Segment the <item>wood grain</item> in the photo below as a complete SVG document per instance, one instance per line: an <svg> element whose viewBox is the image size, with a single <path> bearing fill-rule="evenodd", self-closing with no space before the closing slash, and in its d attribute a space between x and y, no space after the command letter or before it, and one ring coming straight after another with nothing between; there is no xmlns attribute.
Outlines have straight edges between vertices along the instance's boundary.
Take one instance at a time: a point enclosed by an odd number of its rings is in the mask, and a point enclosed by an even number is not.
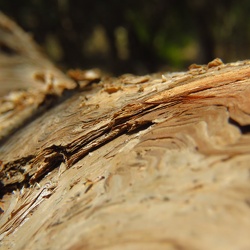
<svg viewBox="0 0 250 250"><path fill-rule="evenodd" d="M193 65L188 72L158 74L143 76L124 75L118 78L102 77L98 82L80 89L18 130L0 148L1 167L0 172L2 197L1 202L3 212L0 221L1 249L158 249L213 250L228 249L250 249L250 184L249 180L250 142L250 60L226 64L217 59L204 66Z"/></svg>
<svg viewBox="0 0 250 250"><path fill-rule="evenodd" d="M54 66L43 54L38 46L33 41L30 35L26 33L11 20L0 11L0 67L1 71L0 76L0 140L3 140L34 116L39 114L57 100L57 97L62 96L63 92L77 88L77 84Z"/></svg>

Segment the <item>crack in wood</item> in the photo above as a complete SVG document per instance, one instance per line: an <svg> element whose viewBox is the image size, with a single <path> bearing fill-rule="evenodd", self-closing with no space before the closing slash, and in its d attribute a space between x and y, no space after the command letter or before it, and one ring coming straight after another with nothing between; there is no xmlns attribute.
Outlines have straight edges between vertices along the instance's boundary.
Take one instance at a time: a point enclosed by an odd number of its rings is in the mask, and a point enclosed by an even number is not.
<svg viewBox="0 0 250 250"><path fill-rule="evenodd" d="M23 186L33 184L43 178L46 174L59 166L62 162L66 163L67 169L77 162L90 152L101 146L124 133L128 133L130 134L138 130L142 130L147 128L153 124L153 122L148 120L139 120L144 115L153 110L159 105L140 104L131 104L126 106L118 112L114 114L109 122L99 130L83 136L74 141L64 146L54 145L44 149L36 156L30 155L32 156L23 157L12 162L9 162L5 164L2 163L0 174L2 188L1 189L2 194L9 192L17 188L19 189ZM13 178L15 174L17 177Z"/></svg>

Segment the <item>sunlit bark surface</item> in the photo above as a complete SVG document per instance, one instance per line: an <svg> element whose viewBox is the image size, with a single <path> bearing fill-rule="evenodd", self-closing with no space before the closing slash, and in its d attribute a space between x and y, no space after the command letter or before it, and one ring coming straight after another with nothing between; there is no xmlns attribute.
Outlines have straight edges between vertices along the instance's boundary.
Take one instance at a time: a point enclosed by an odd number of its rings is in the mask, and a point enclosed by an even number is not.
<svg viewBox="0 0 250 250"><path fill-rule="evenodd" d="M19 99L8 99L8 103L12 108L0 111L1 126L0 169L1 190L0 245L1 249L169 249L233 250L250 248L250 183L249 179L250 143L250 61L246 61L224 64L218 59L204 66L192 65L187 72L169 73L140 76L126 75L116 78L106 76L96 71L71 71L68 77L55 68L47 59L36 60L34 65L28 52L21 54L23 44L14 57L20 57L20 61L15 65L7 63L11 56L5 54L6 62L0 57L0 65L5 65L0 74L1 109L7 105L7 98L17 93L22 85L22 95L27 97ZM43 69L56 79L63 79L65 84L59 86L45 80L44 85L37 87ZM22 33L20 40L27 36L6 18L7 23ZM19 72L20 65L25 65L27 71ZM46 106L46 99L52 100L50 107ZM39 77L30 79L29 72ZM25 102L31 95L34 101ZM9 71L13 78L8 78ZM7 124L12 124L10 130ZM71 78L77 81L78 85Z"/></svg>

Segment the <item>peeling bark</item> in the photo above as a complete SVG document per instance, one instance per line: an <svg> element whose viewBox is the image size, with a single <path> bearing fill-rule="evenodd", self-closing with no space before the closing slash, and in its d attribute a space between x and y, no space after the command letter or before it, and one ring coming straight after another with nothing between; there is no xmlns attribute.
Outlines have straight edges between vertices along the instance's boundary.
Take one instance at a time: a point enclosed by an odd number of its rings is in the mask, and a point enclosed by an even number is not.
<svg viewBox="0 0 250 250"><path fill-rule="evenodd" d="M55 97L60 96L67 90L75 89L77 85L73 80L67 77L50 62L41 52L39 48L35 45L30 36L20 29L14 22L10 20L0 12L0 85L0 140L4 139L16 129L23 124L33 116L37 115L50 106L53 102L57 100Z"/></svg>
<svg viewBox="0 0 250 250"><path fill-rule="evenodd" d="M158 74L143 76L124 75L117 78L100 75L91 79L86 72L77 71L69 74L79 81L77 89L65 98L61 92L63 100L22 126L2 143L0 150L1 167L0 172L3 211L0 222L1 245L3 249L185 249L250 249L250 195L249 169L250 151L250 61L223 64L218 58L206 65L192 65L188 72ZM85 81L93 83L86 86Z"/></svg>

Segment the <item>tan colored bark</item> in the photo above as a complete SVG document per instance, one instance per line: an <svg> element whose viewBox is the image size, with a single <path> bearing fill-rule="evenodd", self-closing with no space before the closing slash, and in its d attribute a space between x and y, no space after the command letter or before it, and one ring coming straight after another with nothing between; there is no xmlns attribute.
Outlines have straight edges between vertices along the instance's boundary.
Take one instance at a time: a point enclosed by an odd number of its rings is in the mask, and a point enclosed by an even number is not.
<svg viewBox="0 0 250 250"><path fill-rule="evenodd" d="M0 85L0 140L2 139L12 132L26 121L32 116L42 111L48 107L53 99L48 97L53 96L55 101L57 96L61 96L65 90L71 90L77 87L75 82L68 78L53 65L41 52L32 40L30 36L20 29L14 22L7 18L4 14L0 12Z"/></svg>
<svg viewBox="0 0 250 250"><path fill-rule="evenodd" d="M130 75L126 75L116 78L102 76L99 80L85 88L81 88L69 97L21 128L4 142L0 149L1 168L0 175L2 186L2 213L0 223L1 245L2 249L190 249L218 250L223 249L250 249L250 243L250 186L249 177L250 145L250 61L225 64L217 59L206 66L193 65L188 72L158 74L138 77Z"/></svg>

